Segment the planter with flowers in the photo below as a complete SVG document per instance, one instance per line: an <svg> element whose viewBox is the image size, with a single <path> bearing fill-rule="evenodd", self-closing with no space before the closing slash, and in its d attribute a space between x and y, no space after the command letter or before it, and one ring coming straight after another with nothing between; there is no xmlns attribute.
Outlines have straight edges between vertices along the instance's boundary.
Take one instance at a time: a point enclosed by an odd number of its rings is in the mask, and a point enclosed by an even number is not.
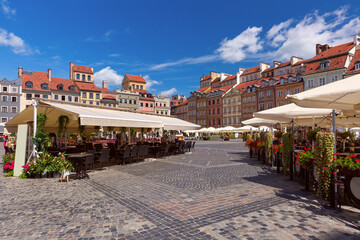
<svg viewBox="0 0 360 240"><path fill-rule="evenodd" d="M302 171L306 172L305 173L305 190L308 191L310 190L309 182L310 182L309 178L309 174L310 170L313 166L314 160L314 151L310 148L312 147L309 147L300 152L296 155L296 159L295 164L301 167Z"/></svg>
<svg viewBox="0 0 360 240"><path fill-rule="evenodd" d="M5 154L2 156L3 162L3 167L4 177L8 177L13 176L14 165L15 155L11 154Z"/></svg>

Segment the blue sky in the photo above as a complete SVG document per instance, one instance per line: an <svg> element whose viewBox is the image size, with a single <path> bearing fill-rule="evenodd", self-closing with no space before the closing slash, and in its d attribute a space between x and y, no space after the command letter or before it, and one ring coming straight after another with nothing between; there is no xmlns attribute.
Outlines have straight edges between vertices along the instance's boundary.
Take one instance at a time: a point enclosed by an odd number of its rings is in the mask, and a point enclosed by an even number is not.
<svg viewBox="0 0 360 240"><path fill-rule="evenodd" d="M188 95L199 87L199 77L212 71L235 74L239 67L249 68L258 65L261 61L271 63L275 60L286 61L293 55L309 59L314 55L316 43L335 45L352 40L352 34L360 34L359 1L251 1L195 1L150 1L146 0L118 1L69 0L55 1L0 0L0 55L2 60L0 66L0 79L6 77L11 80L16 79L18 65L27 70L44 71L51 68L55 77L69 78L69 61L81 65L92 66L96 72L95 77L97 84L102 80L108 80L109 88L113 89L120 85L122 78L126 73L144 76L149 83L150 90L154 95L176 93Z"/></svg>

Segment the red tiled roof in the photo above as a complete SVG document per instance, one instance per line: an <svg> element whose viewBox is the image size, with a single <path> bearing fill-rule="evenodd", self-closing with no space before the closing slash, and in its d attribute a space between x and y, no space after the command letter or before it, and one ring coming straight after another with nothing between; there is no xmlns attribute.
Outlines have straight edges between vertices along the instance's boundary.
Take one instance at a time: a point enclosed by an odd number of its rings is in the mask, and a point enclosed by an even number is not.
<svg viewBox="0 0 360 240"><path fill-rule="evenodd" d="M73 80L69 79L58 78L52 77L51 80L50 88L56 90L58 85L61 84L63 85L63 91L69 91L69 87L72 86L76 87L75 88L76 93L78 90Z"/></svg>
<svg viewBox="0 0 360 240"><path fill-rule="evenodd" d="M250 68L245 70L243 74L242 75L242 76L258 72L260 72L260 66L258 66L256 67Z"/></svg>
<svg viewBox="0 0 360 240"><path fill-rule="evenodd" d="M130 81L139 82L146 83L146 82L142 76L131 75L129 74L125 74L125 76L127 76Z"/></svg>
<svg viewBox="0 0 360 240"><path fill-rule="evenodd" d="M116 98L111 96L103 96L103 99L114 100L116 100Z"/></svg>
<svg viewBox="0 0 360 240"><path fill-rule="evenodd" d="M289 61L287 62L281 63L280 65L275 68L280 68L290 66L291 64L291 62Z"/></svg>
<svg viewBox="0 0 360 240"><path fill-rule="evenodd" d="M146 90L136 89L133 90L136 92L138 92L142 94L149 94Z"/></svg>
<svg viewBox="0 0 360 240"><path fill-rule="evenodd" d="M171 107L174 107L179 105L182 101L183 100L171 100Z"/></svg>
<svg viewBox="0 0 360 240"><path fill-rule="evenodd" d="M41 89L41 84L45 83L49 84L48 77L48 73L46 72L40 72L32 71L32 75L28 74L22 74L22 87L24 90L26 89L44 91L50 91L50 87L49 85L48 90L45 90ZM29 81L31 81L33 85L33 88L27 88L25 87L25 83Z"/></svg>
<svg viewBox="0 0 360 240"><path fill-rule="evenodd" d="M210 79L210 75L206 75L203 79L200 80L203 81Z"/></svg>
<svg viewBox="0 0 360 240"><path fill-rule="evenodd" d="M348 42L350 43L347 43L332 47L325 51L315 56L314 58L310 59L311 61L316 60L324 58L328 58L334 56L344 54L348 52L354 47L354 43L352 42Z"/></svg>
<svg viewBox="0 0 360 240"><path fill-rule="evenodd" d="M103 93L110 93L110 91L106 88L100 88L100 91Z"/></svg>
<svg viewBox="0 0 360 240"><path fill-rule="evenodd" d="M93 74L93 69L91 67L76 65L74 63L73 67L73 71L75 72L79 72L84 73Z"/></svg>
<svg viewBox="0 0 360 240"><path fill-rule="evenodd" d="M320 66L321 60L310 62L307 65L306 70L304 74L309 74L317 72L321 72L330 70L344 67L346 59L347 59L347 55L343 55L341 56L333 57L328 60L331 60L330 65L329 67L324 69L320 69Z"/></svg>
<svg viewBox="0 0 360 240"><path fill-rule="evenodd" d="M228 81L229 80L236 79L237 74L236 76L236 74L232 75L231 75L225 78L223 81Z"/></svg>
<svg viewBox="0 0 360 240"><path fill-rule="evenodd" d="M196 92L203 92L209 88L209 86L205 87L203 87L197 90Z"/></svg>
<svg viewBox="0 0 360 240"><path fill-rule="evenodd" d="M254 84L259 80L254 80L250 81L241 83L237 86L234 88L236 90L241 92L247 88L249 86Z"/></svg>
<svg viewBox="0 0 360 240"><path fill-rule="evenodd" d="M140 100L143 100L155 102L154 98L148 97L139 97Z"/></svg>
<svg viewBox="0 0 360 240"><path fill-rule="evenodd" d="M296 62L293 66L295 66L307 63L309 60L312 60L310 59L306 59L308 60L304 60Z"/></svg>
<svg viewBox="0 0 360 240"><path fill-rule="evenodd" d="M275 69L273 67L265 69L262 73L265 73L273 71Z"/></svg>
<svg viewBox="0 0 360 240"><path fill-rule="evenodd" d="M180 106L187 105L188 104L188 100L186 100L184 101L177 106Z"/></svg>
<svg viewBox="0 0 360 240"><path fill-rule="evenodd" d="M359 62L360 62L360 50L356 51L353 57L352 61L351 61L346 73L347 74L351 74L360 72L360 69L356 70L355 69L355 64Z"/></svg>
<svg viewBox="0 0 360 240"><path fill-rule="evenodd" d="M81 90L94 91L96 91L100 92L100 89L96 87L97 86L93 83L83 82L74 81L77 87Z"/></svg>

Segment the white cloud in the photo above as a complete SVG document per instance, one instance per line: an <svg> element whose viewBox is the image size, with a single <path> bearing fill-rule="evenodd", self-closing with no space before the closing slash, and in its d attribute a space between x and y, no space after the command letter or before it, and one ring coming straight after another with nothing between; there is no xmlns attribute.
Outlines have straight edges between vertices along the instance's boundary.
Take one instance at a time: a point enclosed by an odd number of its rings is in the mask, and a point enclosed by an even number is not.
<svg viewBox="0 0 360 240"><path fill-rule="evenodd" d="M9 2L6 0L1 0L0 5L1 3L1 8L3 13L9 18L12 16L14 16L16 14L16 10L11 8L9 5Z"/></svg>
<svg viewBox="0 0 360 240"><path fill-rule="evenodd" d="M168 62L151 66L150 69L151 70L158 70L173 66L181 65L186 64L195 64L202 63L211 62L218 58L216 55L206 55L208 56L204 56L193 58L186 58L171 62Z"/></svg>
<svg viewBox="0 0 360 240"><path fill-rule="evenodd" d="M305 58L309 58L315 56L315 45L318 43L323 44L336 45L348 42L352 40L352 36L360 27L360 21L359 17L353 18L349 18L347 15L347 8L343 7L335 11L326 13L320 16L316 10L314 13L306 15L302 20L297 22L294 26L284 24L282 30L277 34L273 34L270 29L268 33L270 36L270 45L274 46L278 46L278 48L267 52L265 54L270 57L275 58L278 60L288 60L293 55Z"/></svg>
<svg viewBox="0 0 360 240"><path fill-rule="evenodd" d="M117 53L113 53L113 54L108 55L111 57L117 57L121 55Z"/></svg>
<svg viewBox="0 0 360 240"><path fill-rule="evenodd" d="M220 47L216 51L225 62L235 63L245 59L248 53L256 53L263 48L262 44L264 44L260 41L260 37L259 35L262 30L262 27L248 27L247 29L233 39L229 39L225 38L220 44Z"/></svg>
<svg viewBox="0 0 360 240"><path fill-rule="evenodd" d="M98 38L99 37L90 36L85 39L85 41L90 42L108 42L112 39L110 39L110 35L114 33L114 31L113 30L109 30L105 32L102 36Z"/></svg>
<svg viewBox="0 0 360 240"><path fill-rule="evenodd" d="M94 81L97 86L100 87L102 86L102 81L105 80L107 81L107 85L110 86L121 85L123 78L123 76L118 74L118 73L109 66L107 66L99 71L94 73Z"/></svg>
<svg viewBox="0 0 360 240"><path fill-rule="evenodd" d="M0 46L3 46L10 47L15 54L20 54L27 55L32 53L32 51L29 46L27 46L24 40L17 36L13 33L1 28L0 29Z"/></svg>
<svg viewBox="0 0 360 240"><path fill-rule="evenodd" d="M145 75L145 76L142 77L146 80L146 87L147 91L157 91L151 87L153 86L156 85L159 85L163 83L155 80L152 80L149 75Z"/></svg>
<svg viewBox="0 0 360 240"><path fill-rule="evenodd" d="M158 95L163 96L170 96L177 92L177 89L175 88L171 88L171 89L160 92L160 94Z"/></svg>

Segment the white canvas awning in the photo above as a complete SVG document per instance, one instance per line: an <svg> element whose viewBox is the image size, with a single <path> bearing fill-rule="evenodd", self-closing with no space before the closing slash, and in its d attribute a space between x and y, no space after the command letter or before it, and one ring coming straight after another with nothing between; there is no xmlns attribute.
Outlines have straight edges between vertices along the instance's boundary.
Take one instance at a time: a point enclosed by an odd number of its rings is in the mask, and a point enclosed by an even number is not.
<svg viewBox="0 0 360 240"><path fill-rule="evenodd" d="M152 115L133 112L123 111L115 109L107 109L96 107L80 105L67 104L42 101L37 107L37 112L45 114L47 117L45 128L50 132L57 132L58 124L58 119L60 115L67 115L70 120L68 127L71 132L71 129L77 130L79 125L78 120L79 118L81 125L88 126L114 127L117 128L124 127L147 128L163 128L166 130L185 130L198 129L200 126L178 119L171 117L163 117ZM33 106L30 106L6 123L6 127L11 129L20 124L25 124L30 121L33 121Z"/></svg>
<svg viewBox="0 0 360 240"><path fill-rule="evenodd" d="M334 82L329 84L305 91L295 95L291 95L287 97L290 100L298 105L303 107L314 108L322 108L342 110L346 115L352 115L360 113L360 73L351 77Z"/></svg>
<svg viewBox="0 0 360 240"><path fill-rule="evenodd" d="M271 120L260 118L253 118L249 119L241 122L244 124L254 126L256 127L266 125L268 126L277 124L278 123L280 122L275 120Z"/></svg>

